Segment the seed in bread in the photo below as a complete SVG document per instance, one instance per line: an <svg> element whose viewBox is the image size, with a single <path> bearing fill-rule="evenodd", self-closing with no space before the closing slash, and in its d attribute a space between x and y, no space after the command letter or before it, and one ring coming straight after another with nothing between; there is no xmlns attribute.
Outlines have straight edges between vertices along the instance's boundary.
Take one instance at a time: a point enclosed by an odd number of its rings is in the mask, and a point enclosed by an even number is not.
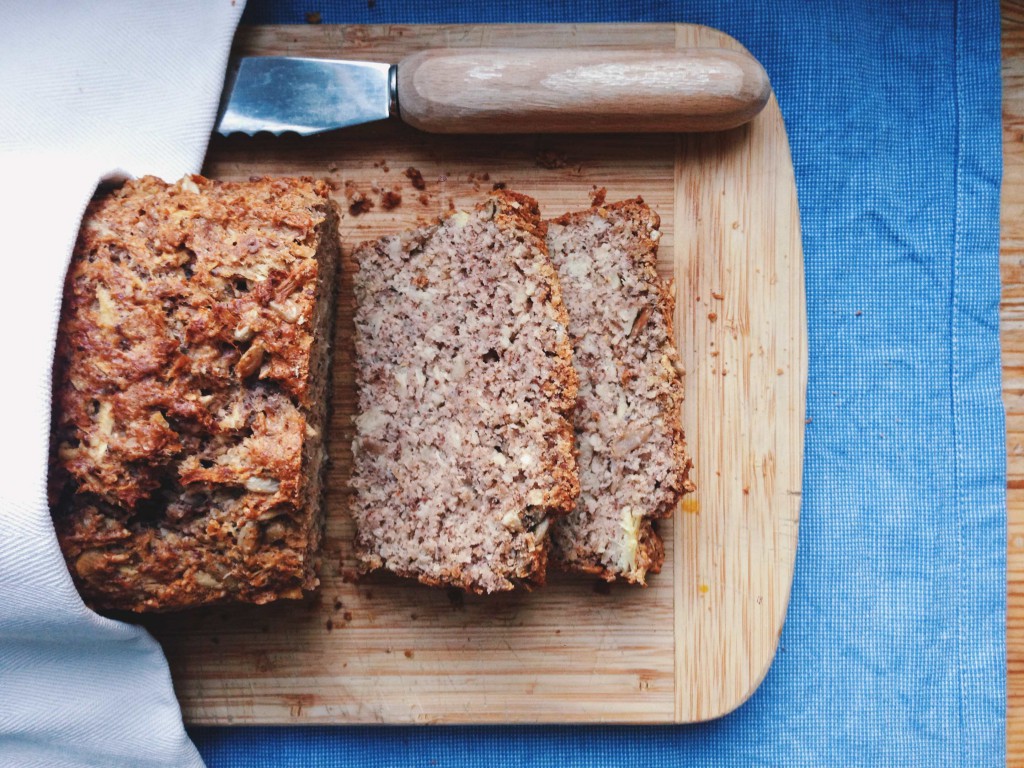
<svg viewBox="0 0 1024 768"><path fill-rule="evenodd" d="M581 490L574 512L552 524L553 560L567 569L597 574L610 581L619 578L643 585L649 572L658 573L664 558L663 545L651 520L670 516L681 494L693 488L688 478L690 466L680 422L682 391L678 354L672 337L673 292L657 276L656 260L659 217L639 198L562 216L549 223L547 239L569 313L574 365L579 375L579 393L574 417Z"/></svg>
<svg viewBox="0 0 1024 768"><path fill-rule="evenodd" d="M383 569L433 585L449 585L484 594L544 582L550 517L571 511L578 493L570 417L577 390L558 279L547 253L537 203L528 197L499 191L474 209L454 211L433 225L361 245L355 250L356 346L359 407L355 434L352 513L357 527L357 552L363 571Z"/></svg>
<svg viewBox="0 0 1024 768"><path fill-rule="evenodd" d="M297 598L317 584L314 563L321 535L320 506L334 278L338 254L337 213L324 184L306 179L262 179L244 183L222 183L191 175L172 185L148 176L95 199L87 210L66 280L55 363L51 487L52 512L60 543L73 577L86 600L97 608L157 611L228 601L263 603L278 598Z"/></svg>

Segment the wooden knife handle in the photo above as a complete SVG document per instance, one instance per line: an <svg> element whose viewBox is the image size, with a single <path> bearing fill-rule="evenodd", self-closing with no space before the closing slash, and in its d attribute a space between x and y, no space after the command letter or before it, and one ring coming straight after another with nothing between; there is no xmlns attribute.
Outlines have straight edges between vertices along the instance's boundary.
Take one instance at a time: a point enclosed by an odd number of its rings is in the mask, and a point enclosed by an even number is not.
<svg viewBox="0 0 1024 768"><path fill-rule="evenodd" d="M434 133L631 132L702 132L728 129L749 121L764 107L772 89L762 65L746 53L716 48L629 50L610 49L562 50L473 48L423 51L402 59L397 68L398 109L402 120L420 129Z"/></svg>

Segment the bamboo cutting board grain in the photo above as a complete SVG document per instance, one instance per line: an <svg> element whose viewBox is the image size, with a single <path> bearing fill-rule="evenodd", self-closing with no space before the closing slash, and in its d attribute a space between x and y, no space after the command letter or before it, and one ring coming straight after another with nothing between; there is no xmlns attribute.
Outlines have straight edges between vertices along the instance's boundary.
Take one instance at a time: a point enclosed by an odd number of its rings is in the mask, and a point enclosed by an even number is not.
<svg viewBox="0 0 1024 768"><path fill-rule="evenodd" d="M300 174L331 178L343 209L346 253L355 242L410 226L454 206L471 205L497 182L537 198L548 215L586 207L595 188L606 187L609 201L641 194L663 218L659 270L677 282L677 332L687 373L684 425L695 461L698 490L661 529L666 541L666 564L647 589L602 585L589 578L551 574L548 586L532 593L478 597L427 588L383 576L353 582L346 490L354 408L351 276L342 276L337 326L325 551L319 593L303 603L215 609L145 620L166 649L186 720L194 724L600 722L683 723L711 719L732 710L752 694L772 662L786 609L794 565L801 483L806 347L803 264L792 166L782 120L774 97L751 125L719 135L455 136L426 135L398 123L369 125L311 139L243 137L213 141L204 173L235 180L255 174ZM540 47L595 46L658 48L695 45L739 47L732 39L709 29L682 25L267 27L241 30L237 53L330 56L392 61L422 48L467 46ZM358 216L346 210L360 194L375 205ZM422 173L425 189L416 189L403 171L412 166ZM399 193L401 204L387 211L383 192Z"/></svg>

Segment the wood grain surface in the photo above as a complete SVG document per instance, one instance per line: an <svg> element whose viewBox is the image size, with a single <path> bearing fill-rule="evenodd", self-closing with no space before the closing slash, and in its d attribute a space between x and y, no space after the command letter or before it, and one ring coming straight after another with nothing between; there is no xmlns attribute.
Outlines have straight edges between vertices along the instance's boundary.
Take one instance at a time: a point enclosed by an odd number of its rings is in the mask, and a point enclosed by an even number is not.
<svg viewBox="0 0 1024 768"><path fill-rule="evenodd" d="M1006 409L1008 459L1007 472L1008 553L1007 566L1008 594L1007 617L1007 765L1024 765L1024 3L1003 1L1002 6L1003 115L1003 157L1004 169L1001 204L1001 270L1002 284L1001 329L1004 404Z"/></svg>
<svg viewBox="0 0 1024 768"><path fill-rule="evenodd" d="M795 555L800 499L807 362L803 264L792 166L781 116L774 98L752 124L726 133L688 135L436 136L394 122L369 125L311 139L244 137L213 141L205 171L210 176L235 179L257 174L302 174L331 178L345 213L342 230L347 253L356 242L400 229L479 199L496 183L536 197L549 215L586 207L594 190L606 186L609 201L642 194L663 219L659 270L676 281L679 339L687 371L684 425L695 461L698 490L661 529L666 540L667 564L646 589L604 585L589 578L550 574L548 587L529 593L475 597L377 576L353 581L346 489L354 409L351 277L343 274L337 325L325 550L320 592L302 603L207 610L146 620L165 647L187 722L203 724L605 722L682 723L716 718L740 705L756 688L772 661L787 608ZM237 53L349 57L390 61L428 47L623 47L739 46L718 32L690 26L656 25L526 26L269 27L242 30ZM362 194L374 207L358 215L348 209ZM411 166L423 174L422 190L404 172Z"/></svg>
<svg viewBox="0 0 1024 768"><path fill-rule="evenodd" d="M398 69L399 106L403 121L420 129L438 133L609 132L641 132L716 131L734 128L748 121L764 106L772 90L766 73L756 59L743 52L709 47L670 50L617 50L559 47L550 49L494 48L424 50L400 61Z"/></svg>

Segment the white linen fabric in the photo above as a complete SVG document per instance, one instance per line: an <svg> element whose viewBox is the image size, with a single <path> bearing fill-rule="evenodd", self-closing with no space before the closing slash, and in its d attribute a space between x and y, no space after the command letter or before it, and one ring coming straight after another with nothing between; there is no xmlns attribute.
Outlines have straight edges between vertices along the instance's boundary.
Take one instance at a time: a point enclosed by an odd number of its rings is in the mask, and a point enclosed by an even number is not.
<svg viewBox="0 0 1024 768"><path fill-rule="evenodd" d="M0 250L6 287L0 314L5 359L0 386L3 414L0 445L0 766L202 766L202 760L184 730L167 666L158 643L141 628L100 617L84 606L70 578L55 539L46 497L52 359L65 271L84 209L99 181L149 173L171 180L200 169L214 120L232 37L243 8L242 0L201 0L173 3L116 1L99 3L4 2L0 36Z"/></svg>

